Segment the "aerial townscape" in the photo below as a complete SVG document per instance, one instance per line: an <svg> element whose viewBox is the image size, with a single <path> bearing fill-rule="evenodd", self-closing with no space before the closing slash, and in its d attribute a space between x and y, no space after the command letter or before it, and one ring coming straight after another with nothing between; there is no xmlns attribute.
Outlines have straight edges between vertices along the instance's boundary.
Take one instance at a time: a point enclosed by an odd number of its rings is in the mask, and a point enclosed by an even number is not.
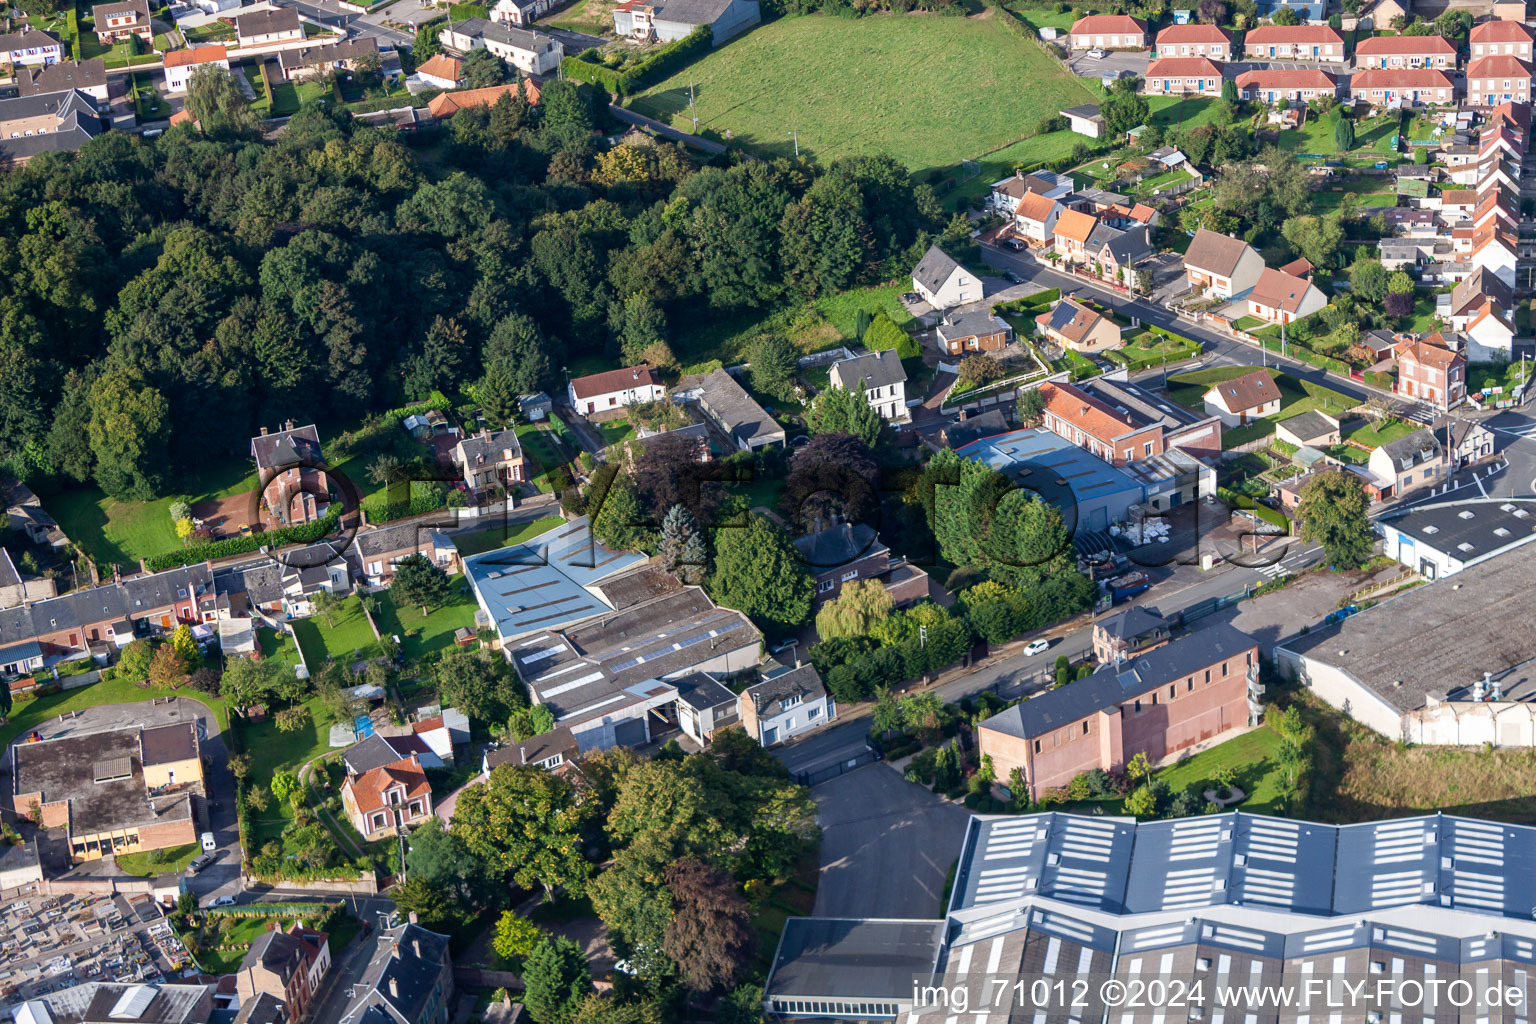
<svg viewBox="0 0 1536 1024"><path fill-rule="evenodd" d="M1536 161L1531 157L1536 16L1517 0L894 0L13 0L0 40L0 1024L762 1024L791 1020L941 1024L1530 1024L1536 966L1536 632L1519 618L1536 576Z"/></svg>

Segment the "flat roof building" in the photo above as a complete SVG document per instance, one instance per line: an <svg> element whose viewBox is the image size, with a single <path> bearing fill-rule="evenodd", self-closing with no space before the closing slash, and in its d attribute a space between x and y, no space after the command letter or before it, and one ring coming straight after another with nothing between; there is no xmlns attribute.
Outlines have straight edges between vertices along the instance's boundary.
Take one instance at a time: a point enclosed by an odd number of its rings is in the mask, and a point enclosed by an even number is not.
<svg viewBox="0 0 1536 1024"><path fill-rule="evenodd" d="M957 453L998 470L1023 487L1035 490L1044 500L1061 510L1069 532L1102 531L1113 522L1125 520L1130 507L1144 499L1142 484L1126 472L1107 463L1047 429L1021 429L997 436L979 439L957 449Z"/></svg>

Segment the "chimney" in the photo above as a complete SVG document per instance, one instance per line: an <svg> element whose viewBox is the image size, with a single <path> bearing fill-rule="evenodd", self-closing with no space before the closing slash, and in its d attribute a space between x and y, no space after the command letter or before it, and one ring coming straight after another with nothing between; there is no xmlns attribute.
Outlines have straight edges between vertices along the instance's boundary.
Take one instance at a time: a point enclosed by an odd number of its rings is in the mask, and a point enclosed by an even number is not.
<svg viewBox="0 0 1536 1024"><path fill-rule="evenodd" d="M260 436L267 436L269 432L267 427L263 425L260 428Z"/></svg>
<svg viewBox="0 0 1536 1024"><path fill-rule="evenodd" d="M290 431L294 429L294 421L291 419L289 419L284 422L283 427L284 431Z"/></svg>
<svg viewBox="0 0 1536 1024"><path fill-rule="evenodd" d="M1484 678L1479 679L1474 682L1472 698L1473 702L1482 702L1485 697L1485 681L1489 673L1485 673Z"/></svg>
<svg viewBox="0 0 1536 1024"><path fill-rule="evenodd" d="M419 923L418 915L416 911L410 911L408 915L408 920L410 924L415 925Z"/></svg>
<svg viewBox="0 0 1536 1024"><path fill-rule="evenodd" d="M523 764L527 763L525 747L521 746L519 748L520 758Z"/></svg>

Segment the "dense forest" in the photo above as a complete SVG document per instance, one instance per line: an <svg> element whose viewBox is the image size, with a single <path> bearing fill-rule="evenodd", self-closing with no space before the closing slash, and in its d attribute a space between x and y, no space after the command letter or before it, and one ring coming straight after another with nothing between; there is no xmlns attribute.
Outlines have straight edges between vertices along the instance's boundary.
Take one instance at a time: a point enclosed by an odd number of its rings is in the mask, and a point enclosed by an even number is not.
<svg viewBox="0 0 1536 1024"><path fill-rule="evenodd" d="M308 106L269 139L227 78L209 76L196 83L188 105L197 120L150 141L110 132L74 153L48 153L0 178L0 460L22 477L93 480L114 497L141 499L165 492L176 473L214 454L238 454L255 425L285 416L355 418L440 389L491 403L562 380L561 367L595 356L677 367L676 342L716 321L904 274L932 239L965 226L947 224L931 189L887 157L835 162L726 160L707 166L677 147L645 138L608 145L605 106L591 86L549 82L535 107L516 95L488 109L460 111L436 133L415 137L355 122L346 114Z"/></svg>

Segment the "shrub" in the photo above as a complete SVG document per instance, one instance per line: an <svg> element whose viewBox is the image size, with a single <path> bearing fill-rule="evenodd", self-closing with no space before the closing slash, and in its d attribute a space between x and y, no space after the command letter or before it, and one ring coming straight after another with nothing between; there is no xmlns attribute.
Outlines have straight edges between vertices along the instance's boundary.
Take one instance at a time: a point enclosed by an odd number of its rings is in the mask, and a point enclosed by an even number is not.
<svg viewBox="0 0 1536 1024"><path fill-rule="evenodd" d="M246 536L230 538L177 551L154 556L144 561L148 572L159 572L176 567L255 551L264 545L273 548L294 544L307 544L316 542L329 534L335 529L342 511L342 502L333 502L321 518L313 522Z"/></svg>

